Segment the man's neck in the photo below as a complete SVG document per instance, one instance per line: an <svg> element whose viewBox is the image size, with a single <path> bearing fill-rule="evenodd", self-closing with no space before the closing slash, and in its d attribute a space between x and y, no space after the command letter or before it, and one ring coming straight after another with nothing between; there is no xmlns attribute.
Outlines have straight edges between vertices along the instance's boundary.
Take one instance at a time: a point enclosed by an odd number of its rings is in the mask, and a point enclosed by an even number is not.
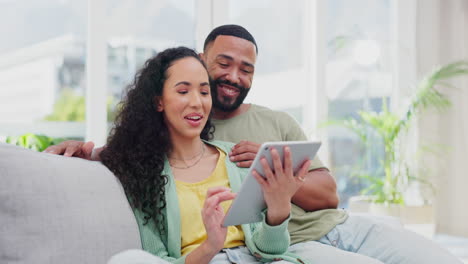
<svg viewBox="0 0 468 264"><path fill-rule="evenodd" d="M246 112L250 109L251 105L252 104L241 104L238 108L233 111L229 112L225 112L215 108L213 108L213 116L211 116L215 119L222 120L226 120L242 114Z"/></svg>

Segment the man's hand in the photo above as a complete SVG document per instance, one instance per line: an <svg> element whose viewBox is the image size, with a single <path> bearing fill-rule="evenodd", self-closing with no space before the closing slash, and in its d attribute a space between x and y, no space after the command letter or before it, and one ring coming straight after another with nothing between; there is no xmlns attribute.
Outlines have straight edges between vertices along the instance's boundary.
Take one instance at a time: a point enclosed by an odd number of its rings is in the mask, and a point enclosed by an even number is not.
<svg viewBox="0 0 468 264"><path fill-rule="evenodd" d="M230 160L236 163L237 166L240 167L249 168L252 164L255 157L261 145L250 141L245 141L243 140L234 146L229 154Z"/></svg>
<svg viewBox="0 0 468 264"><path fill-rule="evenodd" d="M99 155L93 155L94 143L90 141L85 143L86 142L77 141L73 140L69 140L61 143L57 145L50 146L43 151L47 153L66 156L67 157L77 157L89 160L99 160ZM102 149L99 149L99 153L100 151Z"/></svg>
<svg viewBox="0 0 468 264"><path fill-rule="evenodd" d="M306 211L313 211L325 209L336 209L339 202L339 198L336 191L336 182L332 176L326 168L321 168L309 171L305 176L305 181L304 183L295 194L292 199L292 202Z"/></svg>

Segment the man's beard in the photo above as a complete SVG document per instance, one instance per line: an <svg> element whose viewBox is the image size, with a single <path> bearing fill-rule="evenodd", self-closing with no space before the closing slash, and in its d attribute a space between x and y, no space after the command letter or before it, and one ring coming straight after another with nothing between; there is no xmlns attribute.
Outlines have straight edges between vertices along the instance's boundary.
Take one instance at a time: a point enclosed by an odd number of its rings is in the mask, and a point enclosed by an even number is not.
<svg viewBox="0 0 468 264"><path fill-rule="evenodd" d="M213 107L224 112L231 112L235 110L242 104L248 93L250 89L238 84L234 84L227 80L218 79L211 82L211 90L213 103ZM219 98L218 93L218 87L221 83L227 85L237 88L239 90L239 94L233 103L230 102L232 98L222 98L224 97Z"/></svg>

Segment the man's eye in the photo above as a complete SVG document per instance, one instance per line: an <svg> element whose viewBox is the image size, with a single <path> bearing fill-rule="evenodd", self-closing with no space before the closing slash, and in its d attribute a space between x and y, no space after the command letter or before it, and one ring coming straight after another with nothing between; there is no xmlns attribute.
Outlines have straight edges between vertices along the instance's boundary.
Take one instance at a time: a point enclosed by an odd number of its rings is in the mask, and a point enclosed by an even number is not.
<svg viewBox="0 0 468 264"><path fill-rule="evenodd" d="M219 62L220 66L225 67L227 67L229 65L224 63L220 63Z"/></svg>

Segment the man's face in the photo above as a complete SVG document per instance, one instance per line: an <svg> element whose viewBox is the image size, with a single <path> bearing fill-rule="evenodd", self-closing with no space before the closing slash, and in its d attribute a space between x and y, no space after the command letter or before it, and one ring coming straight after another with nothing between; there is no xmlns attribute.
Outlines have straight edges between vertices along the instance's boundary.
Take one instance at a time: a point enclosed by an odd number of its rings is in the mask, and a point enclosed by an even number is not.
<svg viewBox="0 0 468 264"><path fill-rule="evenodd" d="M207 66L209 74L213 81L211 88L212 89L213 107L224 112L231 112L237 109L243 102L248 93L252 83L254 71L254 66L256 59L256 49L253 43L244 39L232 36L225 36L221 35L216 38L214 42L210 43L203 54L203 58Z"/></svg>

